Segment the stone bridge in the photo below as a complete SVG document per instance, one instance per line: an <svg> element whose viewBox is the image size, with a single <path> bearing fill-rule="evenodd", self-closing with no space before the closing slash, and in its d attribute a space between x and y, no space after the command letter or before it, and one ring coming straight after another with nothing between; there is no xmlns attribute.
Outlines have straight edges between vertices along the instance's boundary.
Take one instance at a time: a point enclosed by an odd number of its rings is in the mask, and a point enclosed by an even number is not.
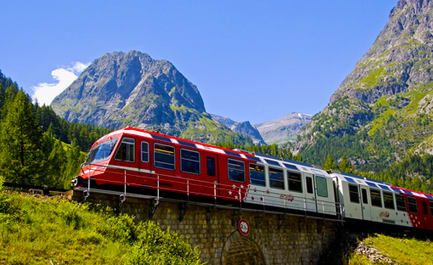
<svg viewBox="0 0 433 265"><path fill-rule="evenodd" d="M324 219L293 215L226 207L216 207L209 204L192 203L170 200L161 200L155 208L155 200L143 198L128 198L120 204L119 196L99 193L90 193L87 201L106 205L134 216L139 220L147 220L151 219L156 222L164 229L168 228L182 235L193 245L201 249L202 260L210 264L317 264L330 249L337 237L338 227L338 222ZM83 193L75 190L73 199L82 200Z"/></svg>

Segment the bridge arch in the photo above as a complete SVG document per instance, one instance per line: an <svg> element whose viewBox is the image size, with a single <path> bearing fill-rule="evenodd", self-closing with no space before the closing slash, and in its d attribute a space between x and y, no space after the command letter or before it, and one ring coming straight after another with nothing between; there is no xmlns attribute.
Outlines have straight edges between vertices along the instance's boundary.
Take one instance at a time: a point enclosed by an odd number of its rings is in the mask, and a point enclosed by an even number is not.
<svg viewBox="0 0 433 265"><path fill-rule="evenodd" d="M266 264L264 256L262 251L259 245L249 236L245 236L241 235L237 230L228 237L224 245L221 256L221 265L262 265Z"/></svg>

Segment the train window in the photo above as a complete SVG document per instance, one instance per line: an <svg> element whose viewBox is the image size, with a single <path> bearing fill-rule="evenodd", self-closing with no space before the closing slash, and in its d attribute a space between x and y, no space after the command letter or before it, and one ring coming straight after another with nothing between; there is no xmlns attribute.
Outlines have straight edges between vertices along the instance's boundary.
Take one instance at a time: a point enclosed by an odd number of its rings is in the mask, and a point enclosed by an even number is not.
<svg viewBox="0 0 433 265"><path fill-rule="evenodd" d="M290 191L300 192L301 193L303 192L302 187L302 183L301 174L293 172L288 171L287 173L288 175L288 187Z"/></svg>
<svg viewBox="0 0 433 265"><path fill-rule="evenodd" d="M385 208L390 209L395 209L394 202L393 193L389 192L387 192L383 191L384 205Z"/></svg>
<svg viewBox="0 0 433 265"><path fill-rule="evenodd" d="M91 149L87 157L86 162L88 164L89 164L107 159L108 159L112 152L118 140L118 138L114 138L109 140L108 140L97 145Z"/></svg>
<svg viewBox="0 0 433 265"><path fill-rule="evenodd" d="M265 170L264 166L259 165L250 163L249 166L249 170L250 180L251 184L264 187L265 185Z"/></svg>
<svg viewBox="0 0 433 265"><path fill-rule="evenodd" d="M396 194L396 198L397 210L402 211L406 211L405 200L403 195L400 195Z"/></svg>
<svg viewBox="0 0 433 265"><path fill-rule="evenodd" d="M215 162L215 158L213 157L207 157L206 159L207 171L207 175L210 176L215 176L216 174Z"/></svg>
<svg viewBox="0 0 433 265"><path fill-rule="evenodd" d="M328 194L327 181L325 177L317 176L314 178L316 179L316 183L317 195L323 197L328 197Z"/></svg>
<svg viewBox="0 0 433 265"><path fill-rule="evenodd" d="M418 211L417 207L417 203L416 199L412 197L408 197L408 205L409 211L413 213L417 213Z"/></svg>
<svg viewBox="0 0 433 265"><path fill-rule="evenodd" d="M430 213L433 217L433 201L429 201L430 211Z"/></svg>
<svg viewBox="0 0 433 265"><path fill-rule="evenodd" d="M180 150L181 170L183 172L200 175L200 153L196 151L186 150L187 149L182 149Z"/></svg>
<svg viewBox="0 0 433 265"><path fill-rule="evenodd" d="M313 193L313 187L312 178L310 177L306 177L306 181L307 191L309 193Z"/></svg>
<svg viewBox="0 0 433 265"><path fill-rule="evenodd" d="M359 203L359 190L357 185L349 184L348 183L349 189L349 194L350 202L355 203Z"/></svg>
<svg viewBox="0 0 433 265"><path fill-rule="evenodd" d="M122 139L121 143L118 148L114 159L117 160L129 162L134 162L135 160L135 139L131 138L126 138L126 137Z"/></svg>
<svg viewBox="0 0 433 265"><path fill-rule="evenodd" d="M368 204L368 200L367 191L365 188L362 188L361 191L362 196L362 200L363 204Z"/></svg>
<svg viewBox="0 0 433 265"><path fill-rule="evenodd" d="M236 160L232 159L229 158L227 163L228 167L228 174L229 180L240 182L244 182L245 180L245 166L243 161Z"/></svg>
<svg viewBox="0 0 433 265"><path fill-rule="evenodd" d="M270 186L271 188L280 189L284 189L284 175L283 170L278 169L274 168L269 168L269 176Z"/></svg>
<svg viewBox="0 0 433 265"><path fill-rule="evenodd" d="M424 215L428 215L428 207L426 202L425 201L421 202L423 203L423 211Z"/></svg>
<svg viewBox="0 0 433 265"><path fill-rule="evenodd" d="M380 190L374 189L370 189L370 193L371 201L372 206L381 207L382 207L382 202Z"/></svg>
<svg viewBox="0 0 433 265"><path fill-rule="evenodd" d="M141 141L141 161L144 162L149 162L149 147L148 143L143 141L142 143Z"/></svg>
<svg viewBox="0 0 433 265"><path fill-rule="evenodd" d="M175 169L175 151L174 147L155 143L154 148L154 163L155 167L164 169L173 170Z"/></svg>

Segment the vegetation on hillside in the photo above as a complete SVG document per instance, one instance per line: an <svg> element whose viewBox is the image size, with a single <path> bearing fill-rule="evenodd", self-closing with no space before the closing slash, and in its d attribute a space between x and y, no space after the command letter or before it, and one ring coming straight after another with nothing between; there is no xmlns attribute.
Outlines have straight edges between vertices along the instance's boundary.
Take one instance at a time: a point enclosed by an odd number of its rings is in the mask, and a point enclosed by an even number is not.
<svg viewBox="0 0 433 265"><path fill-rule="evenodd" d="M85 156L81 151L87 151L92 143L97 139L108 132L108 130L85 125L70 123L65 121L56 115L50 107L32 104L30 97L21 90L16 83L9 78L4 77L0 71L0 174L5 182L23 185L32 185L60 189L69 188L70 181L78 172Z"/></svg>
<svg viewBox="0 0 433 265"><path fill-rule="evenodd" d="M231 143L239 145L251 145L253 144L251 139L238 133L235 133L228 129L218 122L217 122L209 117L202 117L196 122L190 122L187 128L181 133L180 137L183 138L201 142L226 143Z"/></svg>
<svg viewBox="0 0 433 265"><path fill-rule="evenodd" d="M225 148L230 149L239 149L251 152L270 155L279 158L283 159L287 159L301 162L303 161L301 155L294 155L291 151L289 145L279 145L275 144L267 145L243 145L235 144L231 142L223 142L221 143L215 143L215 145Z"/></svg>
<svg viewBox="0 0 433 265"><path fill-rule="evenodd" d="M402 238L379 234L375 234L362 240L362 243L369 248L373 248L379 251L381 255L385 256L391 260L393 264L405 264L420 265L433 264L433 243L429 240L423 240L412 238ZM352 265L375 264L388 264L388 263L377 261L371 261L369 256L353 253L349 256L349 264Z"/></svg>
<svg viewBox="0 0 433 265"><path fill-rule="evenodd" d="M153 222L135 222L133 217L123 214L116 216L108 209L102 211L90 210L89 205L72 202L60 198L52 197L38 198L21 194L0 192L0 264L201 264L199 250L190 246L183 238L168 230L164 231Z"/></svg>

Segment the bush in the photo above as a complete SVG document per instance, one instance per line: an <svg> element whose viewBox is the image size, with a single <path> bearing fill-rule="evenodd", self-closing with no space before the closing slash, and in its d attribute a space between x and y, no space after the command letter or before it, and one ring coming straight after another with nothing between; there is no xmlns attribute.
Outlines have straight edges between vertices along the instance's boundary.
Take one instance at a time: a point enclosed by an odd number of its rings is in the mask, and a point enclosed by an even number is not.
<svg viewBox="0 0 433 265"><path fill-rule="evenodd" d="M133 244L132 249L125 257L125 264L174 264L202 264L200 260L200 251L196 248L192 248L189 244L184 241L182 237L172 232L168 228L165 232L157 225L151 221L140 223L137 229L137 233L138 237L135 243Z"/></svg>
<svg viewBox="0 0 433 265"><path fill-rule="evenodd" d="M117 216L106 210L90 210L90 205L71 202L58 198L39 198L32 196L13 193L0 192L0 264L108 264L201 264L199 250L193 248L178 235L168 230L164 231L156 224L152 222L142 222L136 223L132 216L122 214Z"/></svg>

